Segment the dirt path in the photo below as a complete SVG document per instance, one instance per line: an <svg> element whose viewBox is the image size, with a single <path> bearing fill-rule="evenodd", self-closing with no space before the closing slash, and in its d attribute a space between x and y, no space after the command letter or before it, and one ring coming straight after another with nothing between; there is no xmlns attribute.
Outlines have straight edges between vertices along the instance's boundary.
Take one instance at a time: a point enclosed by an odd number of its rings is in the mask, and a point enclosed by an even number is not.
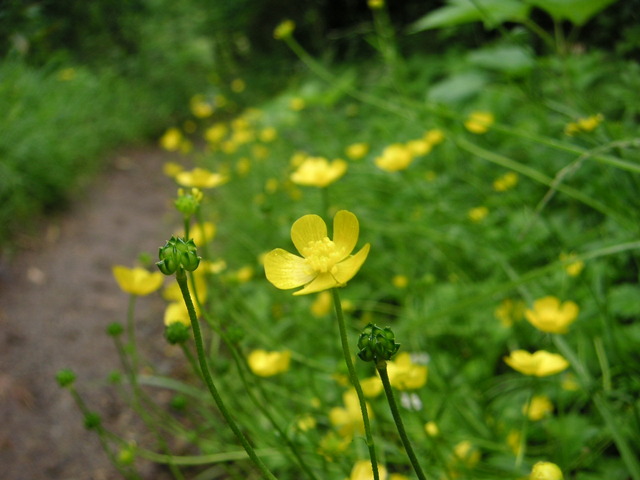
<svg viewBox="0 0 640 480"><path fill-rule="evenodd" d="M158 248L173 230L174 221L168 203L174 192L173 182L162 175L161 166L167 155L154 149L136 149L115 156L113 164L94 184L84 197L72 205L69 211L45 227L34 248L21 254L10 263L0 267L0 477L9 480L96 480L120 478L101 449L96 435L85 430L82 419L68 392L60 390L55 381L55 373L62 368L72 368L78 375L78 388L87 398L93 408L108 415L107 420L126 425L125 413L114 407L117 400L111 388L105 387L107 373L120 367L112 340L104 333L107 325L114 321L124 322L128 297L119 290L111 274L111 265L118 264L132 266L139 253L147 252L155 256ZM156 294L138 301L139 335L161 333L162 302Z"/></svg>

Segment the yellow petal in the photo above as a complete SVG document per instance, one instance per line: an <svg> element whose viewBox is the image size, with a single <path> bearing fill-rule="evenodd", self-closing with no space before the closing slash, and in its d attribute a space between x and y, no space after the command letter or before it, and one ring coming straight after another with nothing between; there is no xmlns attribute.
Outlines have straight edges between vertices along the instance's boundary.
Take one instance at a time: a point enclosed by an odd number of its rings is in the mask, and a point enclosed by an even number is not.
<svg viewBox="0 0 640 480"><path fill-rule="evenodd" d="M303 258L281 249L275 249L265 255L264 260L265 273L268 280L275 286L280 289L289 289L298 287L306 284L312 281L316 274L310 270L306 262Z"/></svg>
<svg viewBox="0 0 640 480"><path fill-rule="evenodd" d="M320 292L340 285L333 276L329 273L321 273L307 285L301 290L294 292L294 295L302 295Z"/></svg>
<svg viewBox="0 0 640 480"><path fill-rule="evenodd" d="M326 237L327 237L327 228L323 219L319 215L311 214L302 217L295 221L291 229L291 238L297 250L301 253L306 246L311 242L319 241Z"/></svg>
<svg viewBox="0 0 640 480"><path fill-rule="evenodd" d="M342 209L335 214L333 222L333 240L338 249L343 249L344 253L344 258L351 254L356 245L359 235L359 224L356 216L352 213Z"/></svg>
<svg viewBox="0 0 640 480"><path fill-rule="evenodd" d="M333 275L339 284L342 285L346 284L349 280L355 276L360 269L367 257L370 249L370 244L366 244L359 252L336 265L336 270Z"/></svg>

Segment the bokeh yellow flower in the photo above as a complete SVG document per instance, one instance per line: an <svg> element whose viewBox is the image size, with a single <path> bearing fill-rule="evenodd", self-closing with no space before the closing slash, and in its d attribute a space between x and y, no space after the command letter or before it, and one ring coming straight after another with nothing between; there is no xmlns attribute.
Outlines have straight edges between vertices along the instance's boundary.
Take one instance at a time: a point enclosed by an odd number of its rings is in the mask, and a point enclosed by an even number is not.
<svg viewBox="0 0 640 480"><path fill-rule="evenodd" d="M263 142L268 143L274 141L277 137L277 130L273 127L267 127L260 131L259 136L260 141Z"/></svg>
<svg viewBox="0 0 640 480"><path fill-rule="evenodd" d="M263 377L269 377L288 371L290 366L291 352L289 351L267 351L260 349L252 350L247 359L248 364L252 372L256 375Z"/></svg>
<svg viewBox="0 0 640 480"><path fill-rule="evenodd" d="M487 217L489 213L489 209L485 206L478 206L470 209L468 213L468 217L471 221L475 223L479 223Z"/></svg>
<svg viewBox="0 0 640 480"><path fill-rule="evenodd" d="M361 386L363 393L365 397L372 398L377 396L382 393L384 387L381 380L379 376L375 375L361 380Z"/></svg>
<svg viewBox="0 0 640 480"><path fill-rule="evenodd" d="M164 316L164 323L166 327L174 323L178 322L183 324L186 326L190 326L191 322L188 311L184 303L181 299L180 301L172 302L167 305L165 309Z"/></svg>
<svg viewBox="0 0 640 480"><path fill-rule="evenodd" d="M335 458L342 455L348 448L351 442L351 438L338 435L335 431L330 431L320 439L318 451L326 460L331 462L335 461Z"/></svg>
<svg viewBox="0 0 640 480"><path fill-rule="evenodd" d="M428 369L426 365L413 364L411 356L408 352L402 352L395 357L395 360L387 362L387 369L390 382L393 387L399 390L412 390L420 388L426 384L428 375Z"/></svg>
<svg viewBox="0 0 640 480"><path fill-rule="evenodd" d="M160 146L164 149L168 151L177 151L180 149L183 142L183 137L182 133L178 128L172 127L167 130L159 140Z"/></svg>
<svg viewBox="0 0 640 480"><path fill-rule="evenodd" d="M304 99L300 97L295 97L290 100L289 104L289 108L294 111L299 111L303 110L306 106L306 103Z"/></svg>
<svg viewBox="0 0 640 480"><path fill-rule="evenodd" d="M273 35L275 39L284 39L290 37L295 29L295 23L291 20L288 19L281 22L275 29Z"/></svg>
<svg viewBox="0 0 640 480"><path fill-rule="evenodd" d="M439 129L431 129L426 132L423 137L425 141L429 143L433 146L437 145L443 141L445 137L443 132Z"/></svg>
<svg viewBox="0 0 640 480"><path fill-rule="evenodd" d="M493 189L498 192L503 192L509 190L513 188L517 185L519 178L517 173L513 172L508 172L494 180L493 185Z"/></svg>
<svg viewBox="0 0 640 480"><path fill-rule="evenodd" d="M306 414L298 418L297 423L296 421L296 426L299 431L305 432L313 429L316 427L317 423L316 419L310 414Z"/></svg>
<svg viewBox="0 0 640 480"><path fill-rule="evenodd" d="M391 280L394 287L401 289L403 289L407 287L409 283L409 280L407 276L398 274L399 275L394 275Z"/></svg>
<svg viewBox="0 0 640 480"><path fill-rule="evenodd" d="M371 461L367 460L361 460L356 462L354 466L348 479L346 480L373 480L374 476ZM385 467L379 464L377 464L378 472L380 480L387 480L387 471Z"/></svg>
<svg viewBox="0 0 640 480"><path fill-rule="evenodd" d="M522 434L519 430L511 430L507 436L506 442L513 454L517 456L521 450L521 446Z"/></svg>
<svg viewBox="0 0 640 480"><path fill-rule="evenodd" d="M176 162L165 162L163 165L163 173L167 176L173 178L175 178L180 172L184 171L184 167L180 164Z"/></svg>
<svg viewBox="0 0 640 480"><path fill-rule="evenodd" d="M315 301L311 305L311 312L314 317L319 318L325 316L330 313L332 305L332 298L331 294L327 291L323 291L318 294Z"/></svg>
<svg viewBox="0 0 640 480"><path fill-rule="evenodd" d="M563 475L561 470L556 464L549 462L540 461L533 466L532 471L529 477L529 480L563 480Z"/></svg>
<svg viewBox="0 0 640 480"><path fill-rule="evenodd" d="M227 182L228 178L220 173L211 172L203 168L197 167L190 171L184 171L179 173L175 178L178 184L185 187L208 188L213 188L221 185Z"/></svg>
<svg viewBox="0 0 640 480"><path fill-rule="evenodd" d="M526 307L524 302L520 300L515 300L508 298L503 300L500 304L494 311L495 316L505 328L512 326L516 322L522 319L524 314L525 308Z"/></svg>
<svg viewBox="0 0 640 480"><path fill-rule="evenodd" d="M369 151L369 144L362 142L358 142L360 143L355 143L350 145L345 148L345 153L348 158L352 160L358 160L366 156Z"/></svg>
<svg viewBox="0 0 640 480"><path fill-rule="evenodd" d="M347 169L347 164L344 160L336 159L332 162L323 157L307 157L300 165L290 176L291 181L299 185L319 187L321 188L326 187L340 178L344 175Z"/></svg>
<svg viewBox="0 0 640 480"><path fill-rule="evenodd" d="M214 109L212 104L207 101L205 95L198 94L193 96L190 100L190 109L193 115L198 118L205 118L210 117L213 113Z"/></svg>
<svg viewBox="0 0 640 480"><path fill-rule="evenodd" d="M583 132L589 132L594 130L601 124L605 117L601 114L597 114L587 117L580 118L574 122L568 123L565 127L564 133L568 136L572 136L578 133Z"/></svg>
<svg viewBox="0 0 640 480"><path fill-rule="evenodd" d="M215 225L211 222L203 222L202 224L198 223L192 226L190 233L193 240L197 247L205 244L211 241L215 237L217 229Z"/></svg>
<svg viewBox="0 0 640 480"><path fill-rule="evenodd" d="M464 440L455 445L453 453L455 459L463 463L467 468L471 468L479 462L481 455L478 449L468 440Z"/></svg>
<svg viewBox="0 0 640 480"><path fill-rule="evenodd" d="M567 253L563 253L560 255L560 259L564 264L564 268L566 272L569 276L574 277L579 276L583 269L585 265L584 261L577 259L577 255L574 253L565 254Z"/></svg>
<svg viewBox="0 0 640 480"><path fill-rule="evenodd" d="M504 361L511 367L522 374L541 377L552 375L563 371L570 366L565 358L558 354L551 353L544 350L537 351L532 354L524 350L516 350L511 352L509 356L504 357Z"/></svg>
<svg viewBox="0 0 640 480"><path fill-rule="evenodd" d="M295 291L294 295L314 293L345 285L359 270L366 259L370 249L370 244L366 244L357 254L351 255L356 245L359 235L359 224L355 215L348 211L342 210L336 213L333 222L333 240L328 239L326 223L317 215L306 215L297 220L291 228L291 236L293 243L301 256L295 255L280 248L275 249L266 254L264 261L265 274L268 280L279 289L291 289L304 286L301 290Z"/></svg>
<svg viewBox="0 0 640 480"><path fill-rule="evenodd" d="M482 134L487 132L492 124L494 123L495 119L493 114L489 112L481 111L475 111L470 114L467 118L464 123L465 128L469 131L476 134Z"/></svg>
<svg viewBox="0 0 640 480"><path fill-rule="evenodd" d="M139 267L133 268L129 268L125 266L117 265L112 267L112 272L121 290L127 293L138 296L145 296L159 289L163 283L164 275L160 272L150 272L143 268Z"/></svg>
<svg viewBox="0 0 640 480"><path fill-rule="evenodd" d="M522 410L523 414L528 416L529 420L534 421L538 421L548 416L552 413L554 408L552 403L546 395L536 395L531 398L530 403L523 405Z"/></svg>
<svg viewBox="0 0 640 480"><path fill-rule="evenodd" d="M228 129L227 125L221 122L217 122L210 127L205 130L204 137L208 142L213 143L217 143L223 140L228 133Z"/></svg>
<svg viewBox="0 0 640 480"><path fill-rule="evenodd" d="M361 411L360 406L355 389L351 389L343 394L343 399L344 407L334 407L329 412L329 419L331 423L337 430L340 436L352 438L355 433L364 434L364 424ZM367 405L367 409L369 416L373 416L369 405Z"/></svg>
<svg viewBox="0 0 640 480"><path fill-rule="evenodd" d="M434 437L438 436L440 432L438 425L433 421L430 421L426 423L424 427L425 431L429 436Z"/></svg>
<svg viewBox="0 0 640 480"><path fill-rule="evenodd" d="M410 149L405 145L397 143L388 146L384 149L381 155L377 157L374 161L377 167L385 171L391 172L403 170L409 167L414 159L414 156Z"/></svg>
<svg viewBox="0 0 640 480"><path fill-rule="evenodd" d="M526 319L535 327L543 332L563 334L568 332L568 326L576 320L579 312L579 308L577 304L571 301L566 301L562 303L556 297L550 296L536 300L533 305L533 309L527 309L525 312Z"/></svg>

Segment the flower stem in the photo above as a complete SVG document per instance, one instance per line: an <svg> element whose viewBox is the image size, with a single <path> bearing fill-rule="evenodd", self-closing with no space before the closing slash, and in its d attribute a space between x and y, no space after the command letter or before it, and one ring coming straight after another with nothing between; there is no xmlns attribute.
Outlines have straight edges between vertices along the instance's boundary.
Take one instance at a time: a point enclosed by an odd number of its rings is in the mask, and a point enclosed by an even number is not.
<svg viewBox="0 0 640 480"><path fill-rule="evenodd" d="M379 480L378 466L374 442L365 400L364 395L355 370L354 364L352 360L348 342L344 317L338 292L336 288L332 288L331 290L339 328L343 352L352 385L354 386L358 398L364 425L366 441L370 456L374 480Z"/></svg>
<svg viewBox="0 0 640 480"><path fill-rule="evenodd" d="M402 442L413 468L420 480L426 480L426 477L421 468L405 429L391 386L388 374L386 361L383 360L376 363L376 367L382 381L385 392L390 408L393 417Z"/></svg>
<svg viewBox="0 0 640 480"><path fill-rule="evenodd" d="M202 335L193 303L190 296L186 272L181 266L176 272L176 278L188 311L194 336L197 354L203 378L217 406L231 429L247 453L249 457L260 471L264 478L271 480L276 480L276 478L268 469L256 453L254 449L240 429L224 403L213 381L208 365L204 349Z"/></svg>

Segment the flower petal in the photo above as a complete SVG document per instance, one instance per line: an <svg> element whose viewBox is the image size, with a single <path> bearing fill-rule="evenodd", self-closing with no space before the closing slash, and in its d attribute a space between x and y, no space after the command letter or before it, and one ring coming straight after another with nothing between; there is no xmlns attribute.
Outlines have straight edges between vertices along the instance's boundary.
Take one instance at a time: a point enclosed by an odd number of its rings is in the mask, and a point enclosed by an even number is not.
<svg viewBox="0 0 640 480"><path fill-rule="evenodd" d="M302 289L293 293L293 295L302 295L320 292L340 285L333 276L329 273L321 273Z"/></svg>
<svg viewBox="0 0 640 480"><path fill-rule="evenodd" d="M280 289L289 289L298 287L306 284L314 280L315 274L309 267L304 259L285 250L281 249L275 249L265 255L264 260L265 273L268 280L276 287Z"/></svg>
<svg viewBox="0 0 640 480"><path fill-rule="evenodd" d="M291 229L291 238L297 250L302 254L303 249L312 241L319 241L326 237L327 237L327 228L323 219L319 215L311 214L302 217L295 221Z"/></svg>
<svg viewBox="0 0 640 480"><path fill-rule="evenodd" d="M333 241L336 245L336 247L344 251L344 258L351 254L357 243L359 235L359 223L356 216L352 213L342 209L335 214L333 222Z"/></svg>
<svg viewBox="0 0 640 480"><path fill-rule="evenodd" d="M367 257L370 249L370 244L367 243L359 252L336 265L336 270L333 275L334 277L340 285L344 285L352 278L353 278L360 269Z"/></svg>

